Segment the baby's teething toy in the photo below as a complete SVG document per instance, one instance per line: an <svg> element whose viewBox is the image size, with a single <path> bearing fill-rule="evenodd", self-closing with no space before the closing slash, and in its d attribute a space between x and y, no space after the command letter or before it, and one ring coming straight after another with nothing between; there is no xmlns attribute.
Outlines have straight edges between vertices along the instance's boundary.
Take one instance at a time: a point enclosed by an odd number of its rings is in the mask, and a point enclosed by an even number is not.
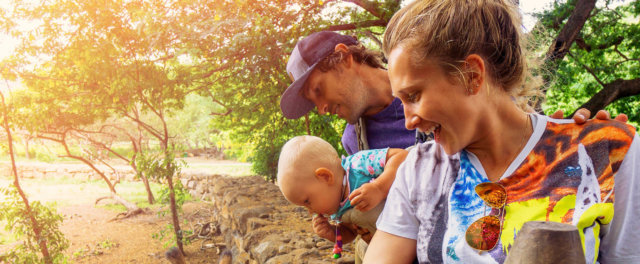
<svg viewBox="0 0 640 264"><path fill-rule="evenodd" d="M333 250L333 258L336 259L340 258L341 257L342 247L342 238L339 229L339 221L335 221L338 223L335 225L336 229L336 241Z"/></svg>

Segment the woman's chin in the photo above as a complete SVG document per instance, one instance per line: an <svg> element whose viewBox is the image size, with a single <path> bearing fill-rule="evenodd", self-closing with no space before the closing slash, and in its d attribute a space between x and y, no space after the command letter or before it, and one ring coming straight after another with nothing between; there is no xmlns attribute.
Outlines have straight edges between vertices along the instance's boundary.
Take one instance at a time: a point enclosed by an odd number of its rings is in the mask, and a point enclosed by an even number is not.
<svg viewBox="0 0 640 264"><path fill-rule="evenodd" d="M442 146L442 147L447 155L452 155L457 153L461 151L462 149L462 148L453 144L450 144L446 141L441 138L440 139L440 140L435 142L437 143Z"/></svg>

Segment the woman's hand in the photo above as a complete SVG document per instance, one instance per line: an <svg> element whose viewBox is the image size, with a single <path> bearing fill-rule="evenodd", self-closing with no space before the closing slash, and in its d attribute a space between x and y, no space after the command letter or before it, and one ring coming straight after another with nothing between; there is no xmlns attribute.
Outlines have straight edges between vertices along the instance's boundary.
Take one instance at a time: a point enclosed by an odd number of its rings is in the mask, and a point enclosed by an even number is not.
<svg viewBox="0 0 640 264"><path fill-rule="evenodd" d="M322 215L315 215L312 220L312 224L314 233L321 237L329 240L335 242L335 229L329 222L327 218Z"/></svg>
<svg viewBox="0 0 640 264"><path fill-rule="evenodd" d="M591 117L591 113L588 109L584 108L580 108L580 109L576 111L572 118L577 124L583 124ZM604 110L600 110L596 113L595 118L599 120L611 120L610 116L608 111ZM625 123L629 120L626 114L621 114L612 119L618 121ZM560 119L564 118L563 111L559 110L549 116L556 119Z"/></svg>
<svg viewBox="0 0 640 264"><path fill-rule="evenodd" d="M354 208L363 212L370 210L379 204L386 197L386 193L374 182L370 183L366 183L361 186L352 192L349 197L351 204Z"/></svg>

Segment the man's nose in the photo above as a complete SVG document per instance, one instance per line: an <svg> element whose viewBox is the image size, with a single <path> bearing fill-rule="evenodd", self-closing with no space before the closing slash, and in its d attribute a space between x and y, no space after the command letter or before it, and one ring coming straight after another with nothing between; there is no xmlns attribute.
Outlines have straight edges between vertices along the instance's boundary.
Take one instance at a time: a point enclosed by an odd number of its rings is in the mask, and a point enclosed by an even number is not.
<svg viewBox="0 0 640 264"><path fill-rule="evenodd" d="M327 104L323 103L321 103L316 106L318 110L318 112L320 115L324 115L325 114L329 111L328 108L329 108Z"/></svg>

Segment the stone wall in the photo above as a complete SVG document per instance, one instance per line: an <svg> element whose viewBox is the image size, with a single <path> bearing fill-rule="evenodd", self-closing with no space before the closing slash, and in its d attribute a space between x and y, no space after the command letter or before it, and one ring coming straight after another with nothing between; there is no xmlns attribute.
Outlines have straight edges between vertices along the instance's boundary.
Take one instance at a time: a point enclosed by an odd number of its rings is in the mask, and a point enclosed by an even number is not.
<svg viewBox="0 0 640 264"><path fill-rule="evenodd" d="M219 225L226 244L234 256L233 263L332 263L331 252L333 248L333 243L315 235L311 228L311 217L305 208L292 205L284 199L277 187L258 176L244 177L227 177L216 175L188 175L182 178L182 182L190 191L193 196L204 200L211 201L214 212L214 220ZM341 263L354 263L351 244L345 244L343 257L334 262Z"/></svg>
<svg viewBox="0 0 640 264"><path fill-rule="evenodd" d="M217 223L227 247L233 253L233 263L243 263L247 264L262 263L354 263L352 244L345 244L342 258L335 260L331 259L333 243L319 237L313 233L311 226L311 217L305 208L293 205L284 199L277 187L258 176L240 177L230 177L206 174L200 172L186 170L181 177L182 184L188 189L194 198L210 201L214 214L213 221ZM41 178L64 177L85 180L90 179L95 180L101 178L89 167L82 164L51 164L36 162L19 162L17 171L22 178ZM133 171L125 164L111 168L104 166L99 167L111 181L118 179L132 181L134 177ZM11 177L10 162L0 162L0 177Z"/></svg>

